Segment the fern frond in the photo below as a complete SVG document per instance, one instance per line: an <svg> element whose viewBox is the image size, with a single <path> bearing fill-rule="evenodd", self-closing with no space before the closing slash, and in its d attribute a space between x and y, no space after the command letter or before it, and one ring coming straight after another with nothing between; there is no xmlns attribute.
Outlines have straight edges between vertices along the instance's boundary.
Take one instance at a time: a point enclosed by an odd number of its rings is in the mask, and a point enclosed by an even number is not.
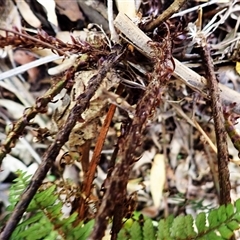
<svg viewBox="0 0 240 240"><path fill-rule="evenodd" d="M203 240L208 239L215 240L230 239L236 229L240 229L240 198L235 203L221 206L217 209L212 209L207 214L203 212L198 214L194 221L191 215L174 217L170 215L168 218L160 220L158 224L158 229L155 228L151 219L144 218L143 224L140 224L139 219L132 218L130 222L124 225L124 228L118 233L118 240L143 240L147 239L152 240L156 239L161 240L188 240L192 239ZM50 183L47 185L43 185L32 200L27 210L11 237L14 240L38 240L42 239L49 240L61 239L73 240L78 239L83 240L87 239L91 232L95 221L91 220L86 223L81 222L76 226L73 224L77 221L78 214L74 213L65 219L61 210L64 204L59 197L56 184ZM12 211L20 195L28 185L31 178L24 173L18 172L18 177L15 181L10 190L10 205L8 211Z"/></svg>
<svg viewBox="0 0 240 240"><path fill-rule="evenodd" d="M195 238L197 234L194 232L193 223L193 219L191 215L186 215L188 216L179 216L175 218L170 229L170 235L172 238L173 239L193 239Z"/></svg>
<svg viewBox="0 0 240 240"><path fill-rule="evenodd" d="M130 239L137 239L142 240L142 230L140 225L138 221L135 221L132 225L132 226L130 230Z"/></svg>
<svg viewBox="0 0 240 240"><path fill-rule="evenodd" d="M158 239L164 239L168 240L171 239L170 236L170 226L171 226L174 219L174 218L172 215L170 216L165 220L161 220L159 221L158 230Z"/></svg>
<svg viewBox="0 0 240 240"><path fill-rule="evenodd" d="M13 183L10 189L9 198L10 205L7 207L7 211L11 211L13 210L15 206L18 201L21 194L25 189L28 185L30 181L31 176L27 175L27 173L23 173L22 171L18 171L15 173L19 176L14 180L13 179L14 185Z"/></svg>
<svg viewBox="0 0 240 240"><path fill-rule="evenodd" d="M153 223L151 219L147 219L144 221L143 230L143 240L154 240L156 239L155 232L156 232L154 228Z"/></svg>
<svg viewBox="0 0 240 240"><path fill-rule="evenodd" d="M76 226L73 224L77 219L78 214L76 213L71 214L71 215L65 219L61 210L63 207L64 203L60 200L59 193L57 190L57 185L50 183L46 185L43 185L33 198L20 222L12 234L11 239L14 240L37 240L44 239L48 240L63 239L72 240L79 239L85 240L90 234L92 230L93 226L93 220L89 221L85 224L82 222ZM30 181L30 176L26 176L26 173L18 172L18 178L13 182L15 182L12 186L10 192L10 206L8 207L8 211L12 211L19 198L20 194L25 190L28 185Z"/></svg>
<svg viewBox="0 0 240 240"><path fill-rule="evenodd" d="M198 214L195 221L191 215L181 216L176 217L170 216L165 219L160 220L158 224L158 229L155 229L153 225L152 220L145 218L142 228L138 220L135 220L131 227L132 228L125 227L119 232L118 236L118 240L127 239L135 240L136 239L141 239L176 240L189 240L193 239L202 240L217 240L230 239L234 232L236 230L240 228L240 199L233 204L235 205L231 204L221 206L217 209L213 209L207 214L203 212Z"/></svg>
<svg viewBox="0 0 240 240"><path fill-rule="evenodd" d="M83 240L87 239L90 234L92 231L94 224L94 220L91 220L86 223L87 224L81 224L83 223L79 224L76 228L75 227L71 235L73 236L72 240L78 239L82 239Z"/></svg>
<svg viewBox="0 0 240 240"><path fill-rule="evenodd" d="M118 234L117 240L124 240L129 239L128 231L126 229L122 228Z"/></svg>
<svg viewBox="0 0 240 240"><path fill-rule="evenodd" d="M240 222L240 199L235 202L235 207L231 204L220 206L218 209L214 209L210 211L207 218L205 213L199 213L195 221L193 219L190 215L176 217L174 220L171 216L170 219L162 220L159 222L158 237L159 240L166 239L175 239L173 240L183 239L230 239L234 231L240 228L239 224ZM194 222L196 226L197 232L194 228Z"/></svg>
<svg viewBox="0 0 240 240"><path fill-rule="evenodd" d="M11 237L11 239L18 240L24 240L22 239L31 240L36 240L45 239L53 229L51 224L41 211L36 214L33 215L39 215L40 218L38 219L35 218L36 221L35 222L31 219L34 219L31 217L27 220L22 222L20 225L21 225L24 227L24 231L17 231L19 226L16 229L13 233ZM28 222L30 219L32 223L30 224L28 224ZM55 239L50 239L53 240Z"/></svg>

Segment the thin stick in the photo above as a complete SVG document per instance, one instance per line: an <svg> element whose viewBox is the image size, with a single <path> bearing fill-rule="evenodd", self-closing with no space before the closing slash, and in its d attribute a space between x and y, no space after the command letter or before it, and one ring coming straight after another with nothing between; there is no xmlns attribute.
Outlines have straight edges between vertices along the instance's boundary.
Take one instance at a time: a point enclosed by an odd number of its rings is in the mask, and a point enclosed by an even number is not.
<svg viewBox="0 0 240 240"><path fill-rule="evenodd" d="M37 60L27 63L18 67L12 69L8 71L1 73L0 74L0 81L22 73L32 68L37 67L44 64L55 61L56 60L63 58L63 57L56 55L49 55L47 56L46 56Z"/></svg>
<svg viewBox="0 0 240 240"><path fill-rule="evenodd" d="M188 0L175 0L165 11L154 20L144 27L144 30L147 31L151 31L158 26L164 21L168 19L184 5L187 1Z"/></svg>
<svg viewBox="0 0 240 240"><path fill-rule="evenodd" d="M206 40L205 36L203 34L199 36L202 38L200 46L203 62L205 66L206 75L208 80L209 89L211 94L211 101L214 123L216 138L218 153L218 171L219 175L220 195L220 204L226 204L231 203L231 199L230 194L231 186L229 178L230 174L229 175L228 163L229 159L228 157L227 134L225 130L222 104L220 98L218 83L214 71L214 66Z"/></svg>
<svg viewBox="0 0 240 240"><path fill-rule="evenodd" d="M63 56L69 56L67 57L71 56L67 53L58 48L53 45L36 38L37 37L33 37L27 34L21 33L17 31L12 30L3 28L0 27L0 30L12 33L16 35L21 36L25 38L29 39L37 43L40 43L41 45L46 47L47 48L55 50L56 52Z"/></svg>
<svg viewBox="0 0 240 240"><path fill-rule="evenodd" d="M197 129L203 136L213 151L217 154L217 149L213 142L211 140L208 136L204 131L202 128L195 119L192 120L191 118L187 116L181 108L180 106L174 103L169 102L172 107L186 120L189 124Z"/></svg>

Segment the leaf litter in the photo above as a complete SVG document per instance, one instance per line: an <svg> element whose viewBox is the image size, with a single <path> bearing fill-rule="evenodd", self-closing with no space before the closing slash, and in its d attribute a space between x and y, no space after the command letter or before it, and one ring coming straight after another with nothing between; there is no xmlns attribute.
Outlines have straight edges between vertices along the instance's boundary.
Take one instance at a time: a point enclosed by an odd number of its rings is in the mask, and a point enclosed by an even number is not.
<svg viewBox="0 0 240 240"><path fill-rule="evenodd" d="M127 186L129 200L135 193L137 210L156 220L169 214L195 213L217 206L219 194L216 153L216 143L207 87L194 76L191 71L199 75L204 76L199 50L194 46L199 28L198 20L202 21L202 30L208 38L218 82L224 85L222 93L223 103L229 104L238 101L240 86L239 67L239 10L240 6L238 1L211 1L204 3L197 1L187 1L180 10L166 21L173 40L173 57L183 64L184 68L191 78L179 77L175 74L170 78L153 115L149 119L141 137L142 148L137 149L136 162L132 164ZM17 119L24 115L27 108L33 106L34 102L56 83L57 77L63 75L79 57L84 57L84 52L76 49L75 45L80 49L101 49L82 61L78 70L73 74L74 78L55 98L43 114L39 114L25 129L16 145L3 161L0 174L1 184L11 183L17 168L25 169L33 174L37 168L35 164L39 164L45 151L54 140L56 133L61 130L76 102L78 96L86 91L90 79L96 75L100 66L112 52L108 49L115 43L110 41L112 32L103 23L108 23L106 6L103 1L99 3L101 11L88 1L72 1L79 9L73 14L74 9L62 5L61 1L55 1L56 13L42 4L43 0L30 3L19 1L8 11L13 15L2 15L1 35L9 37L9 46L3 45L1 50L0 71L5 74L20 65L24 65L54 54L56 49L48 50L40 44L40 49L26 37L18 38L18 33L34 35L43 40L51 38L54 47L61 45L64 53L71 57L46 62L17 75L10 75L0 81L1 92L0 101L0 137L2 144ZM153 70L152 61L125 36L117 32L122 40L119 45L126 45L124 58L112 67L88 104L87 110L81 115L53 165L49 174L59 178L68 179L77 187L84 183L101 129L107 116L111 104L117 106L101 150L94 181L95 188L93 188L89 197L95 204L100 202L112 162L115 149L135 115L136 107L149 83L149 75ZM138 9L129 9L133 22L138 23L142 29L169 6L168 0L156 5L155 1L142 1ZM238 152L228 138L230 164L229 165L230 179L232 187L231 194L232 200L239 199L239 161ZM145 33L156 41L161 41L165 30L163 25ZM7 205L5 192L0 195L4 209ZM15 33L3 31L2 27L10 29L10 25L14 25ZM125 11L120 0L116 2L120 10ZM45 32L38 33L36 28L40 26ZM195 81L194 89L187 82ZM84 10L89 8L93 11L92 15ZM183 66L175 61L176 69ZM24 14L26 7L32 14ZM93 217L97 213L93 210L89 210ZM197 11L202 5L202 15ZM237 106L232 111L240 113ZM118 12L114 7L114 19ZM233 126L239 131L239 123ZM33 6L37 6L36 11L32 11ZM23 24L19 26L19 18ZM7 10L0 8L3 13ZM16 6L20 12L15 11ZM94 23L89 19L95 19ZM121 91L117 92L120 86Z"/></svg>

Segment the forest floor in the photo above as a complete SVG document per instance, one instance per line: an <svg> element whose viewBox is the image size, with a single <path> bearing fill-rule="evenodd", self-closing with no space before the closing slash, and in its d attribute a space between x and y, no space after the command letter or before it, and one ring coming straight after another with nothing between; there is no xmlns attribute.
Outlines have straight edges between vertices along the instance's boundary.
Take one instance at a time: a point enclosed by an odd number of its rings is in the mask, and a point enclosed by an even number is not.
<svg viewBox="0 0 240 240"><path fill-rule="evenodd" d="M206 212L224 202L221 195L222 187L219 181L215 120L211 104L212 92L207 79L205 63L201 53L202 46L198 41L200 32L204 37L214 65L214 72L218 82L220 98L218 100L225 117L225 121L230 119L236 131L230 126L225 127L232 140L227 137L229 184L227 190L233 202L240 198L240 170L238 152L240 145L237 133L240 129L237 119L240 111L239 25L240 1L177 1L180 5L169 10L170 1L116 1L112 8L106 6L106 1L49 1L47 6L40 1L17 1L15 6L12 0L7 0L0 9L0 58L0 140L2 144L0 155L1 170L0 175L0 198L2 219L9 201L9 191L18 169L33 175L47 156L54 158L49 171L45 172L46 180L63 182L69 180L77 187L81 186L85 194L94 202L101 202L103 193L113 170L117 177L118 171L115 162L130 160L125 165L127 173L121 180L127 184L129 208L156 220L171 215L190 214L195 216L202 211ZM76 108L81 113L76 120L74 110L79 100L87 102L83 112ZM48 151L57 138L62 143L55 157ZM68 134L63 133L67 122L74 124ZM66 214L78 207L72 205L64 210ZM155 21L164 11L167 15L157 22ZM65 81L64 77L68 78L61 88L58 84ZM117 192L123 190L120 186L113 195L117 196ZM149 48L148 41L154 41L153 46ZM35 114L35 119L31 119L30 114ZM119 14L118 10L129 17ZM150 85L156 80L155 87ZM100 82L96 81L104 75ZM96 89L91 88L96 83Z"/></svg>

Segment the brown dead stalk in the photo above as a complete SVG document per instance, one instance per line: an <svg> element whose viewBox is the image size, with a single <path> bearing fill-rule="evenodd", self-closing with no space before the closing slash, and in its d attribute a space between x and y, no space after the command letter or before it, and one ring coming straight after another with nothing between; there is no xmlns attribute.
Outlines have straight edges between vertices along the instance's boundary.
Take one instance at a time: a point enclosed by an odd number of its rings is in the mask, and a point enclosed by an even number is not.
<svg viewBox="0 0 240 240"><path fill-rule="evenodd" d="M97 140L96 143L92 158L86 175L83 184L82 194L84 197L80 203L79 210L79 220L81 220L85 219L87 212L85 208L86 207L85 200L86 198L86 201L89 197L92 189L92 185L96 171L101 155L101 153L110 125L115 112L116 106L117 105L111 104L110 106L107 114L100 132ZM120 86L115 93L120 94L122 90Z"/></svg>
<svg viewBox="0 0 240 240"><path fill-rule="evenodd" d="M227 140L227 135L224 124L223 108L221 102L218 84L214 71L214 67L213 63L208 46L207 41L204 34L199 33L199 38L201 39L200 44L201 51L203 62L205 66L206 76L208 80L209 89L211 100L212 109L216 138L218 153L218 169L220 190L219 203L222 204L226 204L231 203L230 193L231 187L229 177L228 161L229 163Z"/></svg>
<svg viewBox="0 0 240 240"><path fill-rule="evenodd" d="M102 47L96 48L92 47L89 43L78 40L71 36L72 43L66 43L59 39L49 35L43 30L39 30L37 35L32 36L23 31L21 33L18 29L12 30L6 29L0 27L0 30L7 32L6 38L0 35L0 47L4 48L6 46L22 47L31 49L36 47L41 48L45 48L50 49L61 56L69 57L71 53L91 53L96 56L100 55L104 55L104 51L100 48Z"/></svg>

